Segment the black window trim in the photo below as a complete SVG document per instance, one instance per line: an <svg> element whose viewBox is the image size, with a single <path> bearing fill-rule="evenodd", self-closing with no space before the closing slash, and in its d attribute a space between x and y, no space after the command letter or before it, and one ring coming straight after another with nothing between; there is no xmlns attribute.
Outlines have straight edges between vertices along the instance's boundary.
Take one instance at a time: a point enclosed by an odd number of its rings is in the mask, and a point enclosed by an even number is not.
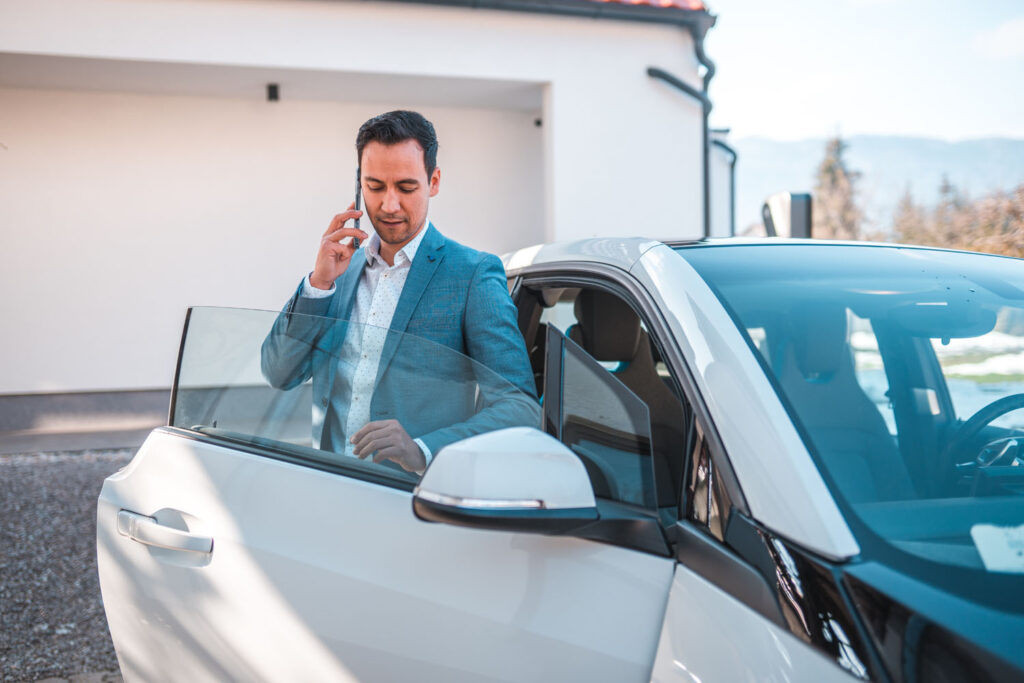
<svg viewBox="0 0 1024 683"><path fill-rule="evenodd" d="M170 427L174 424L174 420L177 403L177 398L184 354L193 307L188 307L182 329L171 390L167 421L166 426Z"/></svg>

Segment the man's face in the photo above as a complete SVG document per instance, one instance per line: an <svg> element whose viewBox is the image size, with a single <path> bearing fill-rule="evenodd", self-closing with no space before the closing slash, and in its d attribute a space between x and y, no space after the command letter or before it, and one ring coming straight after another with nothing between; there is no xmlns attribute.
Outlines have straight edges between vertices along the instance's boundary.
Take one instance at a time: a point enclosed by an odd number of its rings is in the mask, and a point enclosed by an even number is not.
<svg viewBox="0 0 1024 683"><path fill-rule="evenodd" d="M427 178L423 156L423 150L415 140L410 139L389 146L375 141L368 142L362 151L361 166L361 183L365 210L382 242L400 248L414 237L425 221L430 197L435 196L439 191L440 170L436 167L431 176Z"/></svg>

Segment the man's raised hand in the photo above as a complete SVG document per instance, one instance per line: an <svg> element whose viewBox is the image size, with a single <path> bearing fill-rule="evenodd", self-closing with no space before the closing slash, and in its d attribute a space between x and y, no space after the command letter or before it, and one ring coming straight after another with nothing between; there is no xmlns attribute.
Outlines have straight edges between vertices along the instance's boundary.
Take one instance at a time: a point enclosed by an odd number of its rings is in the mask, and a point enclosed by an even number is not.
<svg viewBox="0 0 1024 683"><path fill-rule="evenodd" d="M347 237L357 237L361 240L367 239L367 233L360 229L344 226L346 222L362 216L362 211L355 210L353 201L346 211L334 217L322 237L313 270L309 277L310 284L315 288L326 290L331 288L335 280L345 272L356 249L349 241L343 245L340 241Z"/></svg>

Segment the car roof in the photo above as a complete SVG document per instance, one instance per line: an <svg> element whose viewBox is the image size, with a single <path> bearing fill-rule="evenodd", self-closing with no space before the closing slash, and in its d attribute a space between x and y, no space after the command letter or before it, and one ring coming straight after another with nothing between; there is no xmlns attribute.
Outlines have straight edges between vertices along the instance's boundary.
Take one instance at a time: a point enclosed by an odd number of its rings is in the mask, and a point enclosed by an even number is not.
<svg viewBox="0 0 1024 683"><path fill-rule="evenodd" d="M597 262L615 266L628 270L646 251L664 243L660 241L641 237L627 237L625 238L596 238L536 245L505 254L501 257L506 270L510 274L528 266L545 263L562 262Z"/></svg>
<svg viewBox="0 0 1024 683"><path fill-rule="evenodd" d="M824 240L781 238L702 238L690 240L661 240L637 237L633 238L594 238L526 247L503 255L502 260L508 273L530 265L571 261L599 262L629 270L645 252L658 245L665 245L677 250L685 257L688 250L709 247L772 247L806 245L818 247L866 247L949 252L963 254L978 254L970 251L918 245L907 245L890 242L866 242L839 240ZM998 258L1015 258L996 254L983 254Z"/></svg>
<svg viewBox="0 0 1024 683"><path fill-rule="evenodd" d="M683 240L667 239L663 240L641 237L595 238L536 245L505 254L501 257L506 269L510 275L528 266L560 262L598 262L629 270L644 253L652 248L662 244L678 250L684 257L687 250L708 247L748 246L761 246L768 247L806 245L837 247L876 247L953 252L959 251L937 247L880 242L754 237L730 237Z"/></svg>

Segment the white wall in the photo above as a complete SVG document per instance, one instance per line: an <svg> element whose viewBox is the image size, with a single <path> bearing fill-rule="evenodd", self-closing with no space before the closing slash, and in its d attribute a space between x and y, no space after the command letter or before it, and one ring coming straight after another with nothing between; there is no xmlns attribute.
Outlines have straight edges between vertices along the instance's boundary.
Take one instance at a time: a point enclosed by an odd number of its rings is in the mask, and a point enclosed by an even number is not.
<svg viewBox="0 0 1024 683"><path fill-rule="evenodd" d="M547 157L546 233L550 239L569 239L591 235L632 234L691 236L701 234L701 111L691 99L646 76L647 66L660 66L699 88L698 66L689 34L679 27L534 14L393 3L306 0L129 0L0 0L0 52L263 68L517 80L550 84L546 110Z"/></svg>
<svg viewBox="0 0 1024 683"><path fill-rule="evenodd" d="M319 102L267 102L203 98L17 90L0 90L1 193L0 306L5 334L0 335L0 393L159 387L170 386L185 307L194 304L278 309L311 266L319 238L331 216L349 203L354 189L354 130L380 107ZM442 191L431 203L431 219L451 238L497 253L543 240L543 207L520 198L541 196L541 132L526 113L424 107L441 140Z"/></svg>
<svg viewBox="0 0 1024 683"><path fill-rule="evenodd" d="M198 304L277 308L309 265L324 223L352 194L355 130L369 116L398 106L418 108L436 124L441 144L442 189L430 215L448 235L473 246L498 252L542 241L611 235L694 238L702 233L701 111L688 97L645 75L647 66L659 66L700 87L691 38L678 27L530 14L379 2L277 0L0 0L0 143L0 285L5 334L0 339L0 393L166 387L170 384L184 306ZM282 102L267 104L262 87L269 81L281 82Z"/></svg>

